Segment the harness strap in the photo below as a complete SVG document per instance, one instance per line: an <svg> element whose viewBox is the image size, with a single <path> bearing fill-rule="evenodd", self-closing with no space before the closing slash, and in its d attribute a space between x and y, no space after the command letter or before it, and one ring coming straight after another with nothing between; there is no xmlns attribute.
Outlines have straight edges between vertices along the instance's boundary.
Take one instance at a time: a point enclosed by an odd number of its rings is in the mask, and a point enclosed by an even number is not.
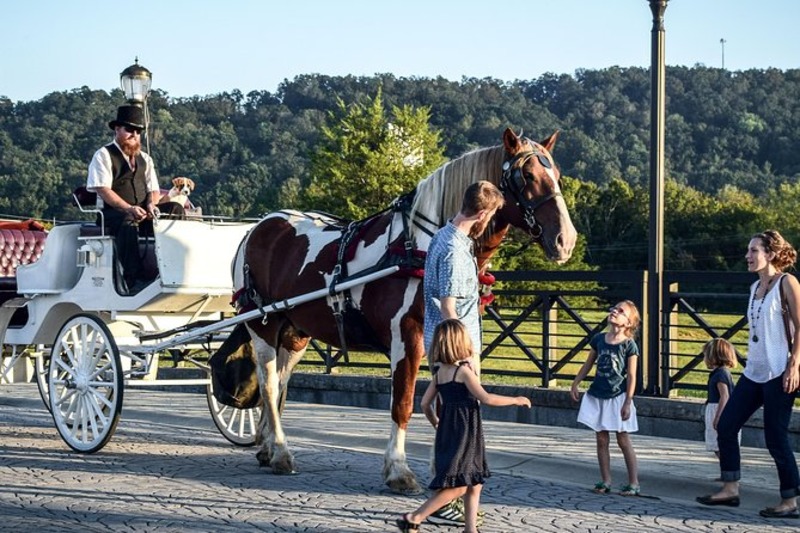
<svg viewBox="0 0 800 533"><path fill-rule="evenodd" d="M563 195L558 191L532 202L524 197L521 193L524 186L524 177L522 174L522 168L529 159L535 156L542 160L544 154L536 148L532 150L518 154L511 159L503 164L500 190L504 192L508 192L513 197L515 204L522 212L524 221L528 227L531 234L534 238L540 237L543 230L540 224L536 221L535 214L535 210L545 203L557 197ZM516 187L514 181L518 177L523 177L523 187Z"/></svg>
<svg viewBox="0 0 800 533"><path fill-rule="evenodd" d="M406 258L407 262L410 264L413 259L413 243L411 238L411 234L409 230L409 214L408 210L402 210L401 213L401 218L403 225L403 231L404 241L403 245L405 250Z"/></svg>
<svg viewBox="0 0 800 533"><path fill-rule="evenodd" d="M341 305L342 301L340 294L332 295L331 303L333 314L335 319L340 340L340 349L345 358L348 356L346 337L344 322L344 310Z"/></svg>
<svg viewBox="0 0 800 533"><path fill-rule="evenodd" d="M333 271L329 290L332 312L336 321L340 342L340 349L346 358L348 355L344 321L344 314L346 310L352 306L352 296L349 289L339 293L335 292L335 287L348 277L348 273L347 262L345 258L348 249L357 231L373 217L360 221L356 221L350 222L341 237L337 254L337 261Z"/></svg>

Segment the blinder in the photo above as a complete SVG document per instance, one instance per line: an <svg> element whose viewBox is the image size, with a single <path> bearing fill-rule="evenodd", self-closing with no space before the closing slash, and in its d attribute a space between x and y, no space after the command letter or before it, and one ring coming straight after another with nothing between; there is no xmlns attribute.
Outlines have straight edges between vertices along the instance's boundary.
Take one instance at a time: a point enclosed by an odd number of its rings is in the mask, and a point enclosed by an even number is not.
<svg viewBox="0 0 800 533"><path fill-rule="evenodd" d="M552 169L552 164L547 156L535 144L533 150L518 154L511 159L503 162L500 189L503 193L509 192L520 211L532 237L537 238L541 237L543 230L542 226L536 221L535 210L545 203L558 196L562 196L561 192L557 191L537 199L529 200L523 196L523 192L529 179L524 174L522 169L530 158L536 157L541 165L548 169Z"/></svg>

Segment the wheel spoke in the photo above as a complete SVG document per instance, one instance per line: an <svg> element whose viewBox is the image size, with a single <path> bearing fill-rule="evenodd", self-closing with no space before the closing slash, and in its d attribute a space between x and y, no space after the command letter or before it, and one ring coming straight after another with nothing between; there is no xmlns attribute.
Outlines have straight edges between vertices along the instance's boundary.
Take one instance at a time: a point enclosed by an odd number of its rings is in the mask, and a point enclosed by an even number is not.
<svg viewBox="0 0 800 533"><path fill-rule="evenodd" d="M73 409L72 403L76 395L77 390L64 388L59 390L59 398L57 402L56 401L56 406L60 408L66 404L67 404L67 409L64 414L70 414L70 410Z"/></svg>
<svg viewBox="0 0 800 533"><path fill-rule="evenodd" d="M241 426L238 433L233 430L237 417L237 412L234 410L231 414L230 418L229 418L226 426L226 430L230 431L233 435L234 434L238 436L241 436Z"/></svg>
<svg viewBox="0 0 800 533"><path fill-rule="evenodd" d="M91 356L91 367L97 368L100 363L102 358L107 354L105 343L100 335L95 331L92 336L92 342L88 352Z"/></svg>
<svg viewBox="0 0 800 533"><path fill-rule="evenodd" d="M101 394L97 388L90 388L92 395L96 398L98 402L102 403L105 407L110 408L112 407L112 403L109 401L109 397L113 396L115 392L114 389L109 389L110 394ZM93 402L93 406L97 404L97 402Z"/></svg>
<svg viewBox="0 0 800 533"><path fill-rule="evenodd" d="M63 370L65 376L74 376L74 360L67 353L67 361L65 361L63 357L59 357L54 361L59 369ZM54 363L51 361L51 365Z"/></svg>
<svg viewBox="0 0 800 533"><path fill-rule="evenodd" d="M90 381L95 380L105 371L109 370L113 366L110 361L106 361L104 365L99 367L96 367L94 372L91 373L88 378Z"/></svg>
<svg viewBox="0 0 800 533"><path fill-rule="evenodd" d="M70 330L67 334L68 337L63 344L62 348L63 352L71 366L77 366L77 359L74 350L75 345L76 347L75 334L75 330Z"/></svg>
<svg viewBox="0 0 800 533"><path fill-rule="evenodd" d="M98 438L99 434L97 427L103 428L107 427L109 419L102 411L97 403L87 396L84 400L94 413L94 415L91 419L91 423L93 431L94 440Z"/></svg>
<svg viewBox="0 0 800 533"><path fill-rule="evenodd" d="M256 422L254 414L260 415L260 409L248 409L246 413L250 427L249 428L252 435L255 435L256 431Z"/></svg>

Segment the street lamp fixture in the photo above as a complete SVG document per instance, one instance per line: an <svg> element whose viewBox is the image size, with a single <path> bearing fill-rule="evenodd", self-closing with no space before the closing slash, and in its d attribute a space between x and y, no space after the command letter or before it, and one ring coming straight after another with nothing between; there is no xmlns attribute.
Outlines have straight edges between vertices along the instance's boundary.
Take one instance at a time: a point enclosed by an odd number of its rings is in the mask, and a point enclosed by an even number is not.
<svg viewBox="0 0 800 533"><path fill-rule="evenodd" d="M137 106L143 108L145 124L144 139L148 154L150 151L150 139L149 130L150 122L149 111L147 105L147 98L151 88L152 82L152 73L147 69L140 65L136 56L134 64L123 70L120 74L120 84L127 100L127 104Z"/></svg>
<svg viewBox="0 0 800 533"><path fill-rule="evenodd" d="M129 104L143 106L150 90L152 82L152 73L147 69L139 65L137 56L134 64L128 67L120 73L120 79L121 87Z"/></svg>

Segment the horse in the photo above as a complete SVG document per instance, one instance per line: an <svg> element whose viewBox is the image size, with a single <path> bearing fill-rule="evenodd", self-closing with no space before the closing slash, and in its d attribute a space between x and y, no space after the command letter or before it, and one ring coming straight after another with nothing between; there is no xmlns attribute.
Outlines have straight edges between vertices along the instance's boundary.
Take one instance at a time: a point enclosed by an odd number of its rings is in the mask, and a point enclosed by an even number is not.
<svg viewBox="0 0 800 533"><path fill-rule="evenodd" d="M491 181L502 190L507 203L496 214L475 247L479 268L483 270L512 225L526 231L542 248L549 260L561 264L570 258L577 236L559 186L560 174L551 155L558 132L537 143L505 129L502 145L476 149L448 162L418 183L413 191L396 199L389 208L362 221L351 222L318 212L284 210L271 213L257 223L242 242L233 263L234 286L238 295L248 295L239 305L262 306L321 289L331 288L329 296L245 322L256 353L256 369L263 406L256 437L258 464L271 467L273 474L293 473L296 467L281 422L282 401L291 373L304 354L312 338L340 348L388 353L391 370L391 431L384 456L383 479L392 491L405 494L420 492L420 488L406 461L405 444L407 427L411 417L418 370L423 356L423 287L421 280L424 256L433 234L460 210L464 192L469 185L481 179ZM338 294L333 285L389 264L397 264L401 269L395 274L362 284Z"/></svg>

